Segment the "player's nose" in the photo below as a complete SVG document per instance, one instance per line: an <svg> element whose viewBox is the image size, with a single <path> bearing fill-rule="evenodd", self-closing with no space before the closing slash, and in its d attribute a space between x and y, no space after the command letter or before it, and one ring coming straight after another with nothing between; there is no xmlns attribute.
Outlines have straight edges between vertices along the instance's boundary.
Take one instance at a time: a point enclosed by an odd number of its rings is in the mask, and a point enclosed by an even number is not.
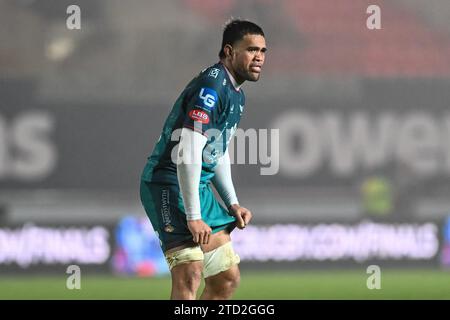
<svg viewBox="0 0 450 320"><path fill-rule="evenodd" d="M255 54L254 59L254 61L259 63L261 66L264 62L264 53L260 51L259 51Z"/></svg>

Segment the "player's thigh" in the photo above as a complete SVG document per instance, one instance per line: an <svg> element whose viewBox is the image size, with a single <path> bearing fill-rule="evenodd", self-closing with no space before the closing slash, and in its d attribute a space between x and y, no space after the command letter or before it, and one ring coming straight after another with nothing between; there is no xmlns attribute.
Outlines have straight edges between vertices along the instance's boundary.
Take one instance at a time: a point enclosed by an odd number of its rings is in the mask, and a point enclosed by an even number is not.
<svg viewBox="0 0 450 320"><path fill-rule="evenodd" d="M240 262L240 258L234 251L229 233L225 229L212 235L209 244L201 246L204 253L203 268L203 275L206 280L220 274L222 274L213 279L220 278L223 280L228 280L232 283L238 281L239 275L239 270L237 266Z"/></svg>
<svg viewBox="0 0 450 320"><path fill-rule="evenodd" d="M166 260L172 275L182 275L187 272L187 275L192 274L193 277L202 272L203 266L204 254L199 245L195 245L184 244L167 250L164 253Z"/></svg>
<svg viewBox="0 0 450 320"><path fill-rule="evenodd" d="M205 278L205 282L206 286L213 288L220 288L227 287L230 289L235 289L238 285L240 281L240 272L238 264L234 264L228 269L216 274L209 277Z"/></svg>
<svg viewBox="0 0 450 320"><path fill-rule="evenodd" d="M208 252L218 248L219 247L231 241L230 233L226 230L222 230L218 232L210 235L210 239L208 244L202 244L200 245L203 252Z"/></svg>
<svg viewBox="0 0 450 320"><path fill-rule="evenodd" d="M203 267L203 252L200 257L196 251L199 251L199 246L183 245L164 251L169 267L172 263L170 257L174 257L176 261L170 269L173 287L195 289L200 283L202 277Z"/></svg>

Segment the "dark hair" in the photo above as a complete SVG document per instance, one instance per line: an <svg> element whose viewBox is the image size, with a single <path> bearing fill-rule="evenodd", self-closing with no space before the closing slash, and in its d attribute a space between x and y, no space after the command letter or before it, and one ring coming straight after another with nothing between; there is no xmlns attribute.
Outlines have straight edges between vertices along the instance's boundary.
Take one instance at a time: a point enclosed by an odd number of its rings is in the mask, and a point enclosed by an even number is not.
<svg viewBox="0 0 450 320"><path fill-rule="evenodd" d="M258 35L265 36L263 30L259 26L252 22L246 20L234 19L225 25L223 33L223 37L221 49L218 56L222 59L225 58L224 48L226 44L232 45L238 41L243 39L244 36L249 34L252 35Z"/></svg>

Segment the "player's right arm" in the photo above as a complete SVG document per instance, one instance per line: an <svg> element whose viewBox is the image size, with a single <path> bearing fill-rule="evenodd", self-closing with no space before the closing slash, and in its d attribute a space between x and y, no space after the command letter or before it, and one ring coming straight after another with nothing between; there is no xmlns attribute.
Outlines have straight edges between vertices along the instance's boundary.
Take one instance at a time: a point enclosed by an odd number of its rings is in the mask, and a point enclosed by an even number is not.
<svg viewBox="0 0 450 320"><path fill-rule="evenodd" d="M203 149L208 139L203 135L188 128L183 128L181 132L180 142L178 146L177 176L181 192L187 220L188 227L193 236L193 242L201 244L208 244L210 235L212 230L202 219L201 214L201 210L199 194L199 188L202 165L202 157Z"/></svg>
<svg viewBox="0 0 450 320"><path fill-rule="evenodd" d="M208 130L215 127L218 115L218 110L221 104L220 91L223 86L220 77L212 77L208 75L202 77L192 89L184 106L184 112L185 112L180 142L178 146L177 177L182 195L189 231L190 229L195 243L208 244L210 235L212 231L210 227L202 220L200 208L199 188L202 166L203 149L207 142Z"/></svg>

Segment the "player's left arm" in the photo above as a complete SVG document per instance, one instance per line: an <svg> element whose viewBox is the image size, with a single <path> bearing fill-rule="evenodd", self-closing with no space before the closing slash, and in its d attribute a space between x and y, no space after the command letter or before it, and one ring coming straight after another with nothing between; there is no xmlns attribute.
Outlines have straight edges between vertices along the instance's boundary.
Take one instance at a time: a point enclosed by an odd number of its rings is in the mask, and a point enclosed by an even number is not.
<svg viewBox="0 0 450 320"><path fill-rule="evenodd" d="M229 154L227 150L218 162L218 163L214 169L215 173L214 177L212 178L212 182L226 206L229 211L230 215L235 216L237 221L237 228L243 229L249 223L252 218L252 214L251 211L244 207L240 206L235 190L232 179L231 170L231 164Z"/></svg>

